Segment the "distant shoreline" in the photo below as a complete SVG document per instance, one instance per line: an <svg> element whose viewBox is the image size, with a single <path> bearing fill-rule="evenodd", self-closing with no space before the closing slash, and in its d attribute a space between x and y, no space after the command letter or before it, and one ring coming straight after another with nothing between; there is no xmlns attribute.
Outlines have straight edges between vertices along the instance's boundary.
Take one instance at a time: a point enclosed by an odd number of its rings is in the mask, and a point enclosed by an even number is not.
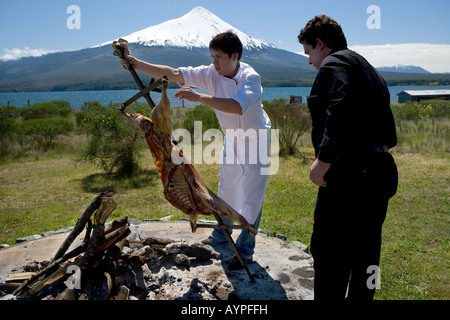
<svg viewBox="0 0 450 320"><path fill-rule="evenodd" d="M68 101L73 109L78 109L82 106L84 102L97 101L103 105L122 103L138 92L138 90L131 90L94 90L72 91L27 92L0 92L0 105L9 106L23 107L37 103L55 100L61 100ZM310 94L311 87L306 86L298 87L271 87L263 86L263 95L262 100L270 100L283 97L289 99L290 95L302 97L302 103L306 103L306 97ZM394 103L398 102L398 93L405 90L409 90L448 89L450 86L389 86L391 101ZM174 98L174 94L177 88L168 88L168 93L172 107L193 107L198 104L187 101L182 101ZM160 100L160 94L152 92L151 96L155 103ZM145 99L141 98L137 103L146 103ZM206 91L198 90L201 92L206 93Z"/></svg>

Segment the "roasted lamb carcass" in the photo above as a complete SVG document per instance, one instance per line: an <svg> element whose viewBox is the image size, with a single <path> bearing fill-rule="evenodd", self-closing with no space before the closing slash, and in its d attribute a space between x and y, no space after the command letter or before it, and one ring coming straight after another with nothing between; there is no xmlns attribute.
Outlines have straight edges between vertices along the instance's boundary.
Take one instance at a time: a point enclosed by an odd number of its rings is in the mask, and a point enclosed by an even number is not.
<svg viewBox="0 0 450 320"><path fill-rule="evenodd" d="M168 82L164 79L162 94L160 102L152 111L152 120L140 114L129 114L121 110L118 111L133 122L144 132L147 143L151 151L158 173L163 184L165 198L174 206L189 215L190 224L193 232L197 229L196 223L198 214L209 215L215 213L222 217L231 219L239 223L251 233L249 234L256 235L256 231L242 216L223 200L211 191L205 184L192 164L190 164L180 149L173 143L171 138L172 128L172 123L170 115L170 103L167 93Z"/></svg>

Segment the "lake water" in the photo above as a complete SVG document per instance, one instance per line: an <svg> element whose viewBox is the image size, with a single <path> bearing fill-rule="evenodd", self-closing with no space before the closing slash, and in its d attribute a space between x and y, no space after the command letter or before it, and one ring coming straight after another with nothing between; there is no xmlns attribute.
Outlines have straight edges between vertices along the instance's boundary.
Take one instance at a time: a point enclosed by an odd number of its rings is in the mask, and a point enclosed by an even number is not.
<svg viewBox="0 0 450 320"><path fill-rule="evenodd" d="M63 100L68 101L73 109L78 109L82 106L84 102L93 101L98 101L103 105L107 105L117 103L122 103L130 98L138 92L137 90L108 90L106 91L75 91L53 92L31 92L9 93L0 93L0 105L9 105L18 107L22 107L36 103L54 100ZM276 98L284 97L288 99L290 95L301 96L304 104L306 101L306 97L310 94L311 87L263 87L263 100L272 100ZM448 86L394 86L389 88L391 98L391 102L398 102L398 93L405 90L427 90L448 89ZM168 95L171 101L171 107L180 107L185 106L192 107L196 104L188 101L181 101L173 97L176 89L168 89ZM151 94L152 100L156 103L159 101L161 94L153 92ZM137 101L146 104L146 99L142 98Z"/></svg>

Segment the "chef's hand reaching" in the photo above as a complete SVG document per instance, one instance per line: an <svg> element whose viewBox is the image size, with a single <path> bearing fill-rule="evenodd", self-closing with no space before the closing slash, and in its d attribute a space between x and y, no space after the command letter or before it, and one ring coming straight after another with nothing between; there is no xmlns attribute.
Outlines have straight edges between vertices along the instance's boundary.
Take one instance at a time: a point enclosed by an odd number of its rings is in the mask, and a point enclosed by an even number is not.
<svg viewBox="0 0 450 320"><path fill-rule="evenodd" d="M199 102L201 97L201 94L189 87L185 87L178 89L175 93L175 97L178 99L184 99L193 102Z"/></svg>

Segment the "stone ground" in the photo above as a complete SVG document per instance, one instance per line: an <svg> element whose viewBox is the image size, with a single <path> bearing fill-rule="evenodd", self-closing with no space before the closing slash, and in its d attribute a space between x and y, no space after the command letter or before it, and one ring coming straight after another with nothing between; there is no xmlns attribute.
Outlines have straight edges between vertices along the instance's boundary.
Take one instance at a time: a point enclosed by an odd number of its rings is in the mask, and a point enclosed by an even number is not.
<svg viewBox="0 0 450 320"><path fill-rule="evenodd" d="M313 300L313 285L314 273L312 265L313 261L311 256L305 252L305 246L298 242L289 243L276 237L270 237L260 231L256 237L256 247L252 262L247 265L256 280L252 283L245 269L233 271L228 270L227 262L235 255L228 243L214 248L217 252L221 253L221 259L201 260L197 258L190 260L191 267L187 269L178 267L173 264L145 265L134 272L133 276L129 281L134 282L136 287L149 288L149 283L159 283L156 290L145 290L147 296L141 297L130 292L131 299L173 300ZM67 232L45 236L35 240L30 240L0 249L0 283L4 282L9 273L22 272L22 267L33 261L39 261L50 260L69 233ZM196 233L192 233L188 222L183 220L175 221L131 221L130 228L132 232L127 238L131 240L144 240L149 237L164 238L169 238L176 241L199 242L208 237L212 229L206 228L199 228ZM81 244L83 234L72 244L72 248ZM234 230L232 237L236 240L240 230Z"/></svg>

